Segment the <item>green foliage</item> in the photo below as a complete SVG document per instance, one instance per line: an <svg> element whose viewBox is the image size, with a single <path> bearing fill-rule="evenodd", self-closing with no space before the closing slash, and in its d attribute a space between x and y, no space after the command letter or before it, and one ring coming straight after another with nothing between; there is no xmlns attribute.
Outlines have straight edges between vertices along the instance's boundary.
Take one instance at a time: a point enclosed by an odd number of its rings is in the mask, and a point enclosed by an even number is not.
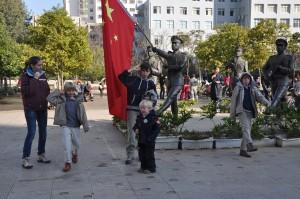
<svg viewBox="0 0 300 199"><path fill-rule="evenodd" d="M213 128L212 133L214 138L228 138L232 139L241 138L242 136L242 130L240 125L235 119L228 117L227 118L223 118L224 123L222 124L217 125Z"/></svg>
<svg viewBox="0 0 300 199"><path fill-rule="evenodd" d="M103 64L104 58L103 49L99 47L97 47L93 49L93 62L92 66L88 67L84 72L79 75L81 79L92 80L90 81L101 80L104 76L104 72L105 74L104 67L104 62Z"/></svg>
<svg viewBox="0 0 300 199"><path fill-rule="evenodd" d="M26 15L26 11L24 3L22 0L0 0L0 16L3 20L4 24L6 24L9 35L15 40L19 38L23 37L24 31L24 23Z"/></svg>
<svg viewBox="0 0 300 199"><path fill-rule="evenodd" d="M248 29L242 27L237 24L226 24L221 26L217 27L216 31L217 33L213 35L207 40L199 43L195 51L195 52L199 59L202 66L209 67L207 68L213 69L213 67L219 66L219 67L228 62L234 55L236 46L246 47L247 33Z"/></svg>
<svg viewBox="0 0 300 199"><path fill-rule="evenodd" d="M282 103L281 106L277 107L276 109L272 110L272 114L269 116L268 123L271 127L274 131L282 129L285 132L287 133L287 137L300 137L300 110L296 109L295 107L289 106L285 103Z"/></svg>
<svg viewBox="0 0 300 199"><path fill-rule="evenodd" d="M201 119L210 118L208 119L213 119L217 112L216 103L215 101L210 101L208 104L201 107L201 112L200 112L202 117L201 118Z"/></svg>
<svg viewBox="0 0 300 199"><path fill-rule="evenodd" d="M76 27L71 18L69 17L64 9L54 9L47 12L37 20L37 26L29 28L29 37L27 38L27 42L31 47L40 51L44 61L45 68L49 73L63 77L64 75L73 76L84 72L89 67L92 65L92 53L89 47L87 30L82 27Z"/></svg>
<svg viewBox="0 0 300 199"><path fill-rule="evenodd" d="M6 27L4 23L0 20L0 71L0 77L7 76L11 77L12 76L16 76L20 71L20 67L18 67L19 63L20 49L19 49L17 44L6 29Z"/></svg>
<svg viewBox="0 0 300 199"><path fill-rule="evenodd" d="M249 30L248 35L248 40L247 45L245 51L245 57L248 61L249 66L252 70L261 68L265 63L269 56L275 53L275 40L279 37L284 37L288 39L291 37L291 33L289 31L287 26L283 24L276 24L274 21L270 20L263 20L263 21L253 28Z"/></svg>
<svg viewBox="0 0 300 199"><path fill-rule="evenodd" d="M220 67L225 65L234 57L235 53L235 49L238 45L244 49L244 57L248 60L249 64L249 69L253 70L261 68L264 64L269 56L275 52L275 41L277 37L285 37L288 39L290 39L292 35L289 31L287 26L283 24L277 24L270 20L264 20L252 29L248 29L238 25L239 24L225 24L217 27L216 31L217 33L211 36L207 41L199 42L197 48L195 49L195 53L198 57L202 66L212 69L216 66ZM299 49L299 45L298 48L294 45L295 41L294 39L291 43L294 51Z"/></svg>
<svg viewBox="0 0 300 199"><path fill-rule="evenodd" d="M175 116L169 111L164 112L164 113L160 119L161 125L161 130L167 133L173 134L179 134L181 133L185 123L186 122L191 118L192 118L192 115L195 111L190 107L196 102L190 101L181 101L178 103L178 107L179 111L178 116Z"/></svg>

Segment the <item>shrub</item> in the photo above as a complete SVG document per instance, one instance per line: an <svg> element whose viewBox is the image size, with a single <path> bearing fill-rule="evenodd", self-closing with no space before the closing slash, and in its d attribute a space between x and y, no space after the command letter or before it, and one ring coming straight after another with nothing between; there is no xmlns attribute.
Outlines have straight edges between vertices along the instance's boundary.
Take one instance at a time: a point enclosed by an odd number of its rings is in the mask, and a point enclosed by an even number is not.
<svg viewBox="0 0 300 199"><path fill-rule="evenodd" d="M160 119L161 126L161 130L162 134L175 135L177 135L181 133L185 123L190 119L192 118L192 114L196 112L190 107L196 103L192 101L180 101L178 104L178 116L174 115L169 111L166 111L162 116Z"/></svg>

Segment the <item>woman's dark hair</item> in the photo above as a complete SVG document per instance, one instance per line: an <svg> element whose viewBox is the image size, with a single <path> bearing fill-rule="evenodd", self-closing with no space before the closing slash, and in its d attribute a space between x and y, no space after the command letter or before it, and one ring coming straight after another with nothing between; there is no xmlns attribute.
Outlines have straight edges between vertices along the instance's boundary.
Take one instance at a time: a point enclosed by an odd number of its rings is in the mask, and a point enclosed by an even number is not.
<svg viewBox="0 0 300 199"><path fill-rule="evenodd" d="M33 56L29 58L28 61L25 62L26 66L30 66L35 65L40 61L42 60L41 57L37 56Z"/></svg>

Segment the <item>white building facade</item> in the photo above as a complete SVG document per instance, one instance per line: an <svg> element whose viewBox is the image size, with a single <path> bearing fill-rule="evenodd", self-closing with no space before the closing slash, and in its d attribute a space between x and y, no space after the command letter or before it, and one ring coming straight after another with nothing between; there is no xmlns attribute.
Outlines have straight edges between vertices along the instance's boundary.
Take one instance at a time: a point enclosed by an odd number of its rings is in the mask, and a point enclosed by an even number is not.
<svg viewBox="0 0 300 199"><path fill-rule="evenodd" d="M138 20L140 23L144 31L154 45L164 49L170 49L170 40L171 36L180 33L187 33L193 30L202 31L207 35L213 33L213 16L214 4L213 0L147 0L143 5L138 8L139 10Z"/></svg>
<svg viewBox="0 0 300 199"><path fill-rule="evenodd" d="M215 8L214 16L215 24L217 25L229 22L239 23L241 25L252 28L256 26L258 23L264 19L269 19L273 20L277 23L283 23L287 24L290 28L291 32L300 32L300 0L214 0Z"/></svg>
<svg viewBox="0 0 300 199"><path fill-rule="evenodd" d="M64 6L69 15L74 21L77 24L81 26L87 26L91 25L100 24L102 23L102 13L101 0L64 0ZM137 13L137 7L145 2L147 0L120 0L131 15L133 15Z"/></svg>

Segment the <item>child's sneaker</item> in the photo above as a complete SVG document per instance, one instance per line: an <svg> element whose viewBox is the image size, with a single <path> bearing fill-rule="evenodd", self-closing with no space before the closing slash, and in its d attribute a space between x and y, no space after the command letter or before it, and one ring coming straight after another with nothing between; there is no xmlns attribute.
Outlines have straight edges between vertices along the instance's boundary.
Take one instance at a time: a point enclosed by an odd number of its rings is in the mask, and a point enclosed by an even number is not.
<svg viewBox="0 0 300 199"><path fill-rule="evenodd" d="M150 174L152 172L148 170L144 170L143 173L146 174Z"/></svg>
<svg viewBox="0 0 300 199"><path fill-rule="evenodd" d="M78 161L78 155L74 153L72 153L72 163L75 163L75 165Z"/></svg>
<svg viewBox="0 0 300 199"><path fill-rule="evenodd" d="M65 163L63 170L63 172L69 172L71 169L71 163Z"/></svg>
<svg viewBox="0 0 300 199"><path fill-rule="evenodd" d="M51 160L48 160L45 156L45 154L42 154L38 155L38 157L37 162L41 163L45 163L46 164L51 163Z"/></svg>
<svg viewBox="0 0 300 199"><path fill-rule="evenodd" d="M29 157L25 157L27 158L23 158L22 163L22 167L26 169L32 169L33 167L33 166L30 162Z"/></svg>

